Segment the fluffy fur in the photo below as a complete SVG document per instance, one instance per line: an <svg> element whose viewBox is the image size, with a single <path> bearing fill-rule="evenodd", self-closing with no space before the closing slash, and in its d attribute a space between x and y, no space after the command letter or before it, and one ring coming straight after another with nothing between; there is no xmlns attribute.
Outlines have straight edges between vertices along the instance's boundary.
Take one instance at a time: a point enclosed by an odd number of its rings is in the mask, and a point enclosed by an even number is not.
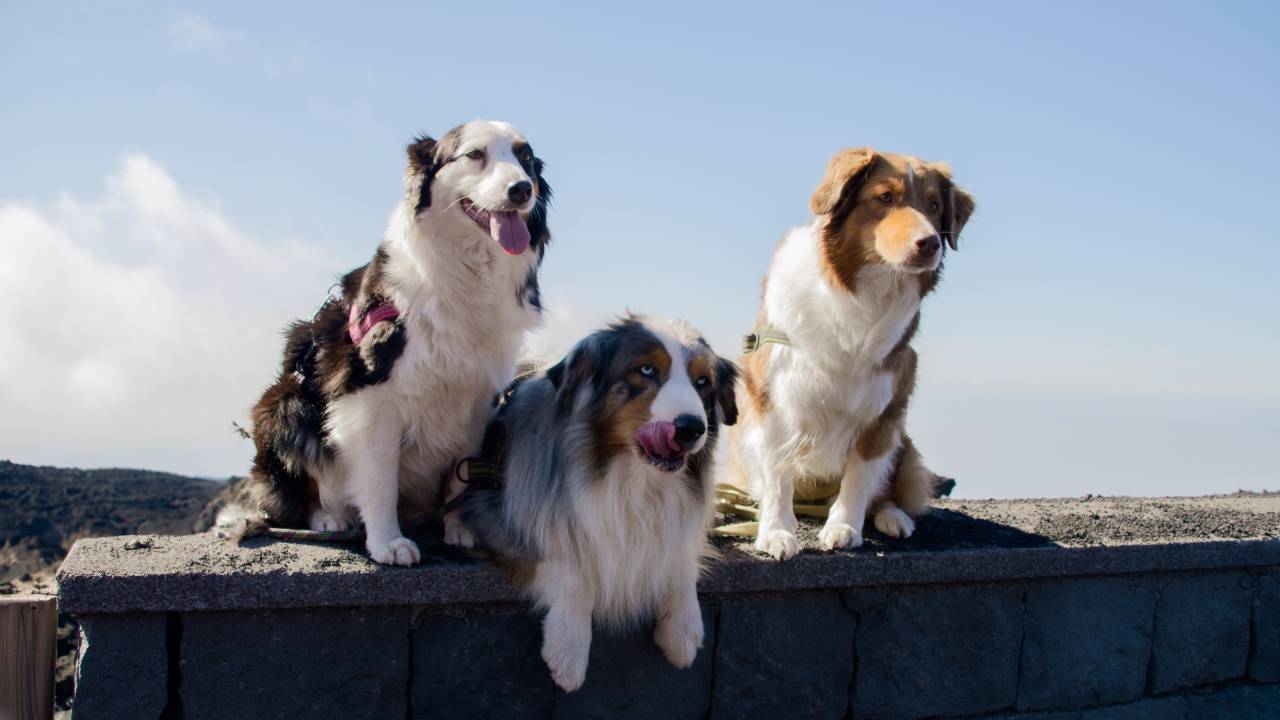
<svg viewBox="0 0 1280 720"><path fill-rule="evenodd" d="M491 398L512 379L523 333L537 322L541 308L536 274L550 239L545 217L551 191L542 175L542 164L519 132L506 123L476 120L451 130L438 141L423 136L409 145L404 197L392 212L386 233L372 261L342 278L340 296L327 302L311 321L297 322L287 330L285 352L278 378L252 410L256 456L245 495L250 502L226 509L218 524L224 534L236 537L261 520L284 526L338 531L363 521L369 554L378 562L406 565L419 561L419 549L401 533L397 510L429 514L437 508L443 479L456 461L476 451L488 417ZM399 311L399 318L378 322L357 346L349 334L349 318L354 305L357 317L389 302ZM498 233L498 220L527 226L526 243Z"/></svg>
<svg viewBox="0 0 1280 720"><path fill-rule="evenodd" d="M703 560L710 552L707 535L712 518L713 494L710 463L720 426L736 422L735 367L714 354L698 334L685 324L630 317L588 337L556 365L518 381L509 389L486 432L482 456L502 467L500 483L471 482L457 499L457 512L478 543L493 550L511 570L516 581L545 613L542 654L557 685L571 692L585 680L593 620L608 626L627 625L647 617L656 617L654 640L677 668L691 665L704 636L695 583ZM671 447L654 455L642 438L654 427L676 428Z"/></svg>
<svg viewBox="0 0 1280 720"><path fill-rule="evenodd" d="M908 537L914 530L914 518L925 512L936 495L937 477L928 470L905 431L906 408L914 386L917 356L909 344L919 324L921 300L938 283L947 246L954 250L958 235L975 207L972 198L953 183L948 166L862 148L837 153L811 200L814 221L785 235L766 276L757 332L769 326L788 335L789 345L768 344L743 359L743 419L732 436L728 481L747 488L761 503L756 548L784 560L798 553L793 498L826 494L837 484L839 489L818 539L824 549L856 547L862 543L865 518L870 510L878 530L892 537Z"/></svg>

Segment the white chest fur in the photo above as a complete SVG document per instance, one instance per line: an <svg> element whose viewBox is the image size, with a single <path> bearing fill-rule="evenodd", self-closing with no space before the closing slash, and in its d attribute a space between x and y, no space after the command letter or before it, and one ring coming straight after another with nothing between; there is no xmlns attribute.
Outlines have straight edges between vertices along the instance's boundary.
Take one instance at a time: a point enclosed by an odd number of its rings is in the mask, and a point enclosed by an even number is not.
<svg viewBox="0 0 1280 720"><path fill-rule="evenodd" d="M696 576L704 552L710 507L689 486L687 476L663 472L629 456L614 462L603 478L583 479L582 490L574 494L573 541L555 552L577 567L579 579L594 598L594 613L601 622L623 624L653 611L664 598Z"/></svg>
<svg viewBox="0 0 1280 720"><path fill-rule="evenodd" d="M794 229L784 242L771 269L765 297L766 311L771 323L791 337L791 346L779 348L772 354L767 371L778 420L789 427L792 444L787 454L803 475L838 476L858 433L881 415L893 396L893 376L878 367L900 340L921 305L918 279L883 265L870 265L858 272L855 294L833 286L821 270L815 226Z"/></svg>
<svg viewBox="0 0 1280 720"><path fill-rule="evenodd" d="M518 292L536 261L533 249L516 258L504 256L493 241L465 226L453 227L449 219L440 227L410 229L411 218L394 215L387 236L386 284L406 326L406 346L386 382L360 390L331 403L328 416L332 432L360 438L368 424L394 428L400 439L400 484L412 496L417 489L428 498L434 496L435 480L455 461L473 452L481 437L490 399L513 377L517 353L525 331L538 322L537 311L518 300Z"/></svg>

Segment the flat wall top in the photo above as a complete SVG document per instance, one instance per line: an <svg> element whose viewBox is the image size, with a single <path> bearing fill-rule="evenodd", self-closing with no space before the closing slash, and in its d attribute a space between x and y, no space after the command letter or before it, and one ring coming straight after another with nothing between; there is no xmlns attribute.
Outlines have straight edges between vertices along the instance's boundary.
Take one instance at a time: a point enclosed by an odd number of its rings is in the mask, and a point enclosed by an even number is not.
<svg viewBox="0 0 1280 720"><path fill-rule="evenodd" d="M817 525L803 522L799 534L807 549L791 561L779 563L753 552L750 543L725 541L699 587L706 594L983 581L1255 566L1280 564L1280 495L1240 495L1202 498L1102 498L1002 501L946 500L919 523L915 537L905 541L888 540L869 531L866 545L856 550L826 553L815 550ZM184 536L127 536L81 540L75 544L58 573L62 609L75 614L376 605L432 605L517 601L521 599L500 570L485 560L460 553L430 537L422 537L423 564L410 568L376 566L357 545L312 544L255 538L239 546L205 535Z"/></svg>

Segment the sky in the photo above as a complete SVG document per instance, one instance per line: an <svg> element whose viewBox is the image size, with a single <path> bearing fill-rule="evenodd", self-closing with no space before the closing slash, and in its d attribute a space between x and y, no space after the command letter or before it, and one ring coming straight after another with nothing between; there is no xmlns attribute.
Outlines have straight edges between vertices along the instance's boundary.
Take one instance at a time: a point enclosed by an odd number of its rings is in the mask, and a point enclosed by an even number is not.
<svg viewBox="0 0 1280 720"><path fill-rule="evenodd" d="M948 162L978 203L937 292L927 298L916 346L922 361L908 429L935 471L957 478L956 495L968 497L1195 494L1280 488L1280 323L1276 322L1280 128L1280 5L1180 3L544 3L309 5L307 10L226 2L213 4L5 3L0 14L0 458L33 464L142 467L210 477L243 474L253 449L231 431L275 373L284 322L313 312L335 276L370 259L400 192L406 142L418 131L437 135L475 116L511 121L529 137L555 190L551 244L542 276L550 317L530 347L559 351L597 324L626 310L684 317L729 355L755 322L761 276L782 233L809 220L807 201L832 153L862 144Z"/></svg>

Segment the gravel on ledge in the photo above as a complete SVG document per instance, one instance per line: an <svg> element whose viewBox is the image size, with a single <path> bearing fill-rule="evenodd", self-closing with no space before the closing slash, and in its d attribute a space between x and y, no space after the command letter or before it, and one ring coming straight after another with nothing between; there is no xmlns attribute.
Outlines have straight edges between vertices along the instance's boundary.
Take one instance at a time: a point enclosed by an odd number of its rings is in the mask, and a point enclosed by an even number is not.
<svg viewBox="0 0 1280 720"><path fill-rule="evenodd" d="M1280 565L1280 494L1240 495L1191 498L1107 498L1028 500L946 500L919 522L915 536L905 542L885 539L868 526L867 543L852 551L822 552L816 549L817 523L803 521L799 533L805 551L783 564L755 552L748 541L718 540L720 557L712 563L699 588L705 594L942 583ZM79 540L57 573L62 611L75 614L384 605L434 605L517 601L521 599L500 570L486 560L443 546L438 537L422 536L423 563L413 568L380 567L369 560L359 545L313 544L255 538L238 546L208 534L184 536L126 536Z"/></svg>

